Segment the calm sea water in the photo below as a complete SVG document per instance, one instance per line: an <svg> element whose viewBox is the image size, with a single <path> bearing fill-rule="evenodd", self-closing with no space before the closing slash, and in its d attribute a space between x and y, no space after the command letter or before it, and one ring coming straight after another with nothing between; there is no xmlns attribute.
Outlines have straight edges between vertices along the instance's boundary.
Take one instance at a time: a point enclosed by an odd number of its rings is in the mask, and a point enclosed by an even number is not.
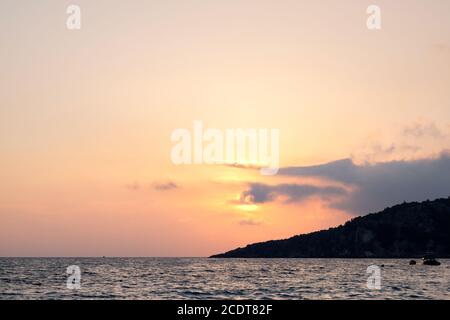
<svg viewBox="0 0 450 320"><path fill-rule="evenodd" d="M218 259L196 258L0 258L0 299L450 299L450 260L441 260L442 266L424 266L419 263L410 267L407 260L335 259ZM383 265L381 272L381 290L371 290L367 288L368 265ZM69 265L78 265L81 271L80 289L67 289L68 274L66 272Z"/></svg>

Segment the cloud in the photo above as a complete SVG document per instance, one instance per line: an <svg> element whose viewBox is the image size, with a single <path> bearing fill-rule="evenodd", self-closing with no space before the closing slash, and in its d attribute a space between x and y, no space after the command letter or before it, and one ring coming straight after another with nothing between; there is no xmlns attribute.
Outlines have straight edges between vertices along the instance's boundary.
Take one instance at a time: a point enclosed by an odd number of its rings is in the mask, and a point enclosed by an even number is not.
<svg viewBox="0 0 450 320"><path fill-rule="evenodd" d="M450 132L450 125L421 119L418 120L405 126L396 127L394 131L369 136L361 147L348 158L319 165L307 166L296 166L280 168L277 175L289 177L291 182L293 177L316 178L322 181L322 186L300 183L280 184L274 185L258 183L250 183L237 202L242 203L264 203L282 200L286 202L300 202L310 197L316 196L325 200L330 207L340 209L353 214L362 214L378 211L390 206L406 201L419 201L450 196L450 152L441 150L449 150Z"/></svg>
<svg viewBox="0 0 450 320"><path fill-rule="evenodd" d="M450 135L450 126L441 121L439 124L435 122L424 119L419 119L407 125L395 127L371 134L365 138L362 144L353 151L350 158L357 163L375 163L400 160L414 160L427 158L449 147Z"/></svg>
<svg viewBox="0 0 450 320"><path fill-rule="evenodd" d="M139 183L135 182L133 182L133 183L125 185L125 188L132 191L136 191L140 190L141 187Z"/></svg>
<svg viewBox="0 0 450 320"><path fill-rule="evenodd" d="M339 182L351 186L352 190L343 198L332 200L330 206L358 214L378 211L386 207L405 201L419 201L450 196L450 152L442 152L438 157L418 160L406 160L369 164L356 165L349 158L320 165L304 167L290 167L280 169L279 174L292 177L314 177ZM266 197L263 193L258 195L259 199L274 200L270 198L270 193L266 193ZM260 188L255 191L265 190L264 188ZM282 187L278 192L286 190Z"/></svg>
<svg viewBox="0 0 450 320"><path fill-rule="evenodd" d="M317 195L324 199L327 198L344 195L348 192L344 188L336 187L321 187L304 184L286 184L270 185L258 183L250 183L248 189L241 193L240 200L240 204L259 204L273 201L280 197L285 198L285 203L299 202L313 196Z"/></svg>
<svg viewBox="0 0 450 320"><path fill-rule="evenodd" d="M253 169L258 170L264 167L262 166L251 164L246 164L234 163L232 164L224 164L224 166L233 168L244 169Z"/></svg>
<svg viewBox="0 0 450 320"><path fill-rule="evenodd" d="M261 222L253 220L254 219L244 219L239 221L239 224L243 226L258 226L262 224Z"/></svg>
<svg viewBox="0 0 450 320"><path fill-rule="evenodd" d="M446 44L442 43L437 43L432 46L432 49L439 53L450 53L450 46Z"/></svg>
<svg viewBox="0 0 450 320"><path fill-rule="evenodd" d="M351 159L344 159L324 164L311 166L289 167L279 169L279 175L292 176L317 177L321 178L325 178L345 183L349 183L353 182L357 179L356 174L356 168L357 168Z"/></svg>
<svg viewBox="0 0 450 320"><path fill-rule="evenodd" d="M412 125L404 128L403 133L407 136L411 136L415 138L430 137L438 139L445 138L446 136L437 126L436 124L432 123L416 123Z"/></svg>
<svg viewBox="0 0 450 320"><path fill-rule="evenodd" d="M153 189L157 190L158 191L167 191L179 188L179 186L175 183L171 181L167 181L169 182L165 182L161 183L162 182L157 182L153 183Z"/></svg>

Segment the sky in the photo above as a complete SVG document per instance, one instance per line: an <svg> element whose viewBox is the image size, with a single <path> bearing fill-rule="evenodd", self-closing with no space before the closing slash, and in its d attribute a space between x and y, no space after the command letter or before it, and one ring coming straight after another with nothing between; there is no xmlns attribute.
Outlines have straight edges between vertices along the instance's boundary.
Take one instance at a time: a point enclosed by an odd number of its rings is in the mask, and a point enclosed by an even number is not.
<svg viewBox="0 0 450 320"><path fill-rule="evenodd" d="M223 1L191 0L146 1L0 0L0 256L206 256L258 241L277 239L343 224L348 219L406 201L418 201L450 196L450 1L444 0L360 1L237 0ZM171 133L180 127L193 131L194 121L202 121L205 127L222 130L237 128L279 129L279 174L264 177L253 167L217 165L175 165L171 160ZM81 30L68 30L66 8L73 3L81 8ZM381 8L381 30L367 29L367 6L374 4Z"/></svg>

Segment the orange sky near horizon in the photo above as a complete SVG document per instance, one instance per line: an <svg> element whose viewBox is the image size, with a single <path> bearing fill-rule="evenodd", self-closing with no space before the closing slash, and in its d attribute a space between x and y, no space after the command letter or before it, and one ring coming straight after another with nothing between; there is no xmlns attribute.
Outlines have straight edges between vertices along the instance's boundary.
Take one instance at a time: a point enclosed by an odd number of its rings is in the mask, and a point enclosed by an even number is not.
<svg viewBox="0 0 450 320"><path fill-rule="evenodd" d="M314 165L351 157L356 164L431 157L449 148L450 118L450 2L445 0L375 1L382 9L382 30L368 31L366 7L373 2L356 0L336 1L253 0L235 1L178 0L160 1L51 1L4 0L0 4L0 223L0 256L206 256L255 242L288 237L338 225L353 217L353 213L331 207L325 200L314 196L302 201L289 203L280 199L249 205L239 204L237 200L250 183L278 184L310 181L306 177L261 176L258 171L217 165L196 165L176 166L171 161L171 133L178 128L192 129L194 120L201 120L207 128L275 128L280 130L280 167ZM82 30L72 31L66 29L66 7L71 3L79 4L82 14ZM405 128L417 125L436 130L440 134L418 137L405 137ZM177 187L154 188L172 181ZM322 179L313 179L312 184L329 184ZM392 144L404 146L387 153Z"/></svg>

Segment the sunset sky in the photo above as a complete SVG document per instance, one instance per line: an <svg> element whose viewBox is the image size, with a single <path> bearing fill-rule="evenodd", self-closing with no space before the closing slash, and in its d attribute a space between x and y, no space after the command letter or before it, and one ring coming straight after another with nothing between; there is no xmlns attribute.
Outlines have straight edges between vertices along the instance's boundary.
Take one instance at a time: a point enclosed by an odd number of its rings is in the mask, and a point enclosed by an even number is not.
<svg viewBox="0 0 450 320"><path fill-rule="evenodd" d="M206 256L258 241L277 239L339 225L355 216L376 211L404 201L420 201L450 195L450 0L361 1L239 0L218 1L196 0L141 1L91 0L51 1L1 0L0 11L0 256ZM261 176L257 169L218 165L174 165L171 160L171 133L178 128L192 129L195 120L202 121L205 127L223 130L231 128L274 128L280 130L280 172L274 176ZM72 3L81 6L81 30L66 29L66 7ZM381 7L382 30L368 30L366 8L373 3Z"/></svg>

